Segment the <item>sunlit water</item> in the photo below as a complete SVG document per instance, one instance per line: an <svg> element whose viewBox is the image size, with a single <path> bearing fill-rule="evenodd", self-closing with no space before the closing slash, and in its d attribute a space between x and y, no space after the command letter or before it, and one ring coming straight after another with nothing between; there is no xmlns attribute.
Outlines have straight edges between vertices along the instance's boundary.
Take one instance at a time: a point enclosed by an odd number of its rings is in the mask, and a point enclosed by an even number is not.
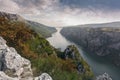
<svg viewBox="0 0 120 80"><path fill-rule="evenodd" d="M50 45L54 46L56 48L60 48L63 52L64 50L67 46L72 44L76 45L79 50L79 51L81 55L84 59L84 60L88 61L87 62L90 66L96 76L105 73L103 72L107 72L110 76L111 74L111 76L113 79L114 80L120 80L120 69L119 69L113 65L107 62L104 61L106 60L99 60L96 58L89 55L91 53L88 54L81 49L79 45L78 47L78 45L73 43L74 42L71 42L64 37L60 34L60 30L63 28L57 28L57 32L52 35L53 36L46 39L52 44Z"/></svg>

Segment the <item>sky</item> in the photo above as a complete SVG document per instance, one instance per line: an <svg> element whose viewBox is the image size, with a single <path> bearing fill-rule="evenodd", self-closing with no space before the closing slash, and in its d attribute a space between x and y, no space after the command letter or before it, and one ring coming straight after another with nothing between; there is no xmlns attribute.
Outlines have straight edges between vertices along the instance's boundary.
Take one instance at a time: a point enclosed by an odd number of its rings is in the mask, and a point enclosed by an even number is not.
<svg viewBox="0 0 120 80"><path fill-rule="evenodd" d="M42 23L43 24L50 26L59 27L65 26L78 25L82 24L99 23L104 23L109 22L120 21L120 0L0 0L0 11L8 12L18 14L22 16L26 19Z"/></svg>

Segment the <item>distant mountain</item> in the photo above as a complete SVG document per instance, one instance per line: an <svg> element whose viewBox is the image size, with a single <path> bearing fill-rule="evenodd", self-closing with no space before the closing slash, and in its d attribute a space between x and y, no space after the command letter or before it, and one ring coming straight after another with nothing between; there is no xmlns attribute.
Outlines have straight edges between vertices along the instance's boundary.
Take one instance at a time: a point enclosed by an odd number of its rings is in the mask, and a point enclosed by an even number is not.
<svg viewBox="0 0 120 80"><path fill-rule="evenodd" d="M96 24L81 25L77 26L63 28L60 33L68 39L80 45L86 52L91 53L93 53L90 55L101 56L98 58L103 58L117 65L118 66L120 66L120 22L112 22L112 23Z"/></svg>
<svg viewBox="0 0 120 80"><path fill-rule="evenodd" d="M25 23L26 26L27 24L29 29L30 28L34 30L41 36L47 38L45 37L49 37L53 34L52 33L56 32L56 29L53 27L49 27L39 23L32 21L25 20L25 19L20 16L16 14L7 13L3 12L0 12L0 16L2 19L2 17L6 19L7 20L11 21L12 22L16 22L17 21Z"/></svg>
<svg viewBox="0 0 120 80"><path fill-rule="evenodd" d="M116 21L118 22L113 22L105 23L93 24L87 24L74 26L67 26L70 27L90 27L88 28L92 27L90 28L103 27L120 27L120 21Z"/></svg>
<svg viewBox="0 0 120 80"><path fill-rule="evenodd" d="M27 21L27 22L30 26L29 27L35 31L40 35L44 36L45 37L50 37L52 33L56 32L57 31L54 27L50 27L36 22L31 21Z"/></svg>

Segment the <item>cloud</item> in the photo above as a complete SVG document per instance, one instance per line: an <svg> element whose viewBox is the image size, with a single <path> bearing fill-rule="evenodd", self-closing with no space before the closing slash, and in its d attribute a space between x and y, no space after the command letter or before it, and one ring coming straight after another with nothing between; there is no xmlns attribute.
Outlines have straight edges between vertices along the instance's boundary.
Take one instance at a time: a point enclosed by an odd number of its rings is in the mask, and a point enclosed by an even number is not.
<svg viewBox="0 0 120 80"><path fill-rule="evenodd" d="M120 5L118 5L119 0L109 0L109 2L104 0L70 0L0 0L0 10L2 11L15 13L19 14L23 16L27 19L33 20L47 25L54 26L61 26L76 25L80 24L97 23L109 22L116 21L120 21L120 16L119 18L120 10ZM114 5L116 6L113 6Z"/></svg>
<svg viewBox="0 0 120 80"><path fill-rule="evenodd" d="M1 11L14 12L19 10L20 9L18 5L18 3L17 5L14 1L8 0L0 0L0 9Z"/></svg>
<svg viewBox="0 0 120 80"><path fill-rule="evenodd" d="M104 9L104 8L109 9L120 9L120 4L119 6L120 0L60 0L60 2L64 5L68 5L72 7L76 7L87 8L91 8Z"/></svg>

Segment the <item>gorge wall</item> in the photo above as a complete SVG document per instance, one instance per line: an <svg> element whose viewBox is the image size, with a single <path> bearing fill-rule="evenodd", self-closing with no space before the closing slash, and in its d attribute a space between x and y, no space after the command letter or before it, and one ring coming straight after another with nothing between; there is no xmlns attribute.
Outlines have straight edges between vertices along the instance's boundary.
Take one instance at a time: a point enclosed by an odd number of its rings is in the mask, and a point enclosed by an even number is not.
<svg viewBox="0 0 120 80"><path fill-rule="evenodd" d="M110 61L114 63L118 66L120 66L120 28L116 27L117 28L113 27L100 27L102 28L98 27L99 28L95 27L97 28L93 27L94 28L90 27L69 27L71 28L67 27L69 28L63 28L61 32L61 34L67 38L68 39L80 45L83 49L89 53L91 53L95 55L100 56L102 58L107 57Z"/></svg>

